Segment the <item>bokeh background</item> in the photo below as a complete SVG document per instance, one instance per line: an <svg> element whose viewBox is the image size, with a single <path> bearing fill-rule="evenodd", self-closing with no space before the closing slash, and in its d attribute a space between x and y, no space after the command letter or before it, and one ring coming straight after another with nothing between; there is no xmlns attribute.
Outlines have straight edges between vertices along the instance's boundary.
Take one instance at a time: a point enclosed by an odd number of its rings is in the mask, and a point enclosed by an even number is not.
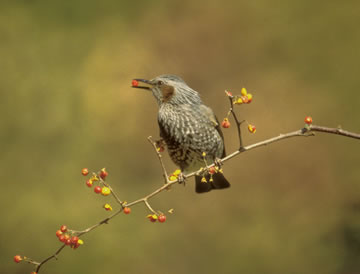
<svg viewBox="0 0 360 274"><path fill-rule="evenodd" d="M11 260L16 253L40 260L52 254L60 245L54 233L62 223L74 229L84 229L108 215L101 206L111 198L101 197L86 187L80 172L84 166L94 171L104 167L109 171L109 182L123 200L132 201L159 187L163 182L157 158L146 139L147 135L158 136L155 99L147 92L130 88L131 78L150 78L166 73L180 75L192 87L200 92L205 103L212 107L220 120L227 114L228 102L224 95L225 88L237 94L243 86L254 95L254 103L237 108L240 117L257 125L256 135L244 133L244 141L249 144L301 128L305 115L312 115L315 124L333 127L340 125L345 129L360 133L360 84L359 75L360 53L360 5L357 0L339 1L278 0L235 1L164 1L98 1L86 0L64 1L0 1L0 32L1 168L1 207L0 260L2 273L31 273L32 267L26 264L15 265ZM170 191L159 195L151 201L154 207L165 212L172 207L175 211L164 224L151 224L145 217L148 213L142 205L136 206L128 217L122 214L110 223L84 236L85 245L75 251L68 249L61 253L58 261L51 261L42 267L42 273L247 273L352 274L360 272L360 144L358 140L318 133L316 137L290 139L243 154L227 163L224 170L233 188L202 195L195 194L192 179L186 187L176 186ZM224 131L228 153L237 148L237 136L234 127ZM166 163L169 171L176 169L167 156Z"/></svg>

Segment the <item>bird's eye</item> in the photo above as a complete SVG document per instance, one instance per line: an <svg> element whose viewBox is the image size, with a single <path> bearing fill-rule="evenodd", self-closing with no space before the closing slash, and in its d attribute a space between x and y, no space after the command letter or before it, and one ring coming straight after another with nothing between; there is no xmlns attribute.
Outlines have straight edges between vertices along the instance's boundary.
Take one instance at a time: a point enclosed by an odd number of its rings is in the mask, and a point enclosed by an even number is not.
<svg viewBox="0 0 360 274"><path fill-rule="evenodd" d="M164 82L160 80L156 83L159 85L163 85L164 83Z"/></svg>

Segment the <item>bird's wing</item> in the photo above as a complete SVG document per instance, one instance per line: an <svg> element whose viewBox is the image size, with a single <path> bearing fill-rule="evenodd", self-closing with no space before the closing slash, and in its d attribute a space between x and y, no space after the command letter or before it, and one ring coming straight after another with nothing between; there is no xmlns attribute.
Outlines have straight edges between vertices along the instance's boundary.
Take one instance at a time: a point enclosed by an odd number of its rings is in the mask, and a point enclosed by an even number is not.
<svg viewBox="0 0 360 274"><path fill-rule="evenodd" d="M224 144L223 155L222 153L222 158L226 156L225 145L224 141L224 137L221 129L220 124L217 118L211 108L210 108L205 105L200 105L199 107L202 111L209 119L219 134Z"/></svg>

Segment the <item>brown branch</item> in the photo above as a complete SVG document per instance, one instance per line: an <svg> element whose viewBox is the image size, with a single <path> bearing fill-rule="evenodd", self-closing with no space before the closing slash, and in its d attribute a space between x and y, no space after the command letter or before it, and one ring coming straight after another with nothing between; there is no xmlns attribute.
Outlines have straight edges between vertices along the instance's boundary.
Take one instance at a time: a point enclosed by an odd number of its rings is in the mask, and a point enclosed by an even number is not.
<svg viewBox="0 0 360 274"><path fill-rule="evenodd" d="M240 129L241 122L236 118L236 114L231 109L231 111L238 126L238 130L240 146L240 150L235 151L222 159L220 160L224 162L231 159L244 152L263 146L286 139L294 137L304 137L313 136L315 131L340 135L353 138L360 139L360 134L354 133L337 128L329 128L315 125L311 125L299 130L284 134L247 146L242 146L241 132ZM80 236L85 234L104 224L108 224L108 222L122 212L124 207L130 207L143 202L147 208L154 214L158 214L151 206L148 201L151 198L163 191L169 189L170 186L179 183L179 180L169 181L165 166L162 160L162 156L158 150L156 144L150 136L148 139L156 151L163 173L165 184L145 196L144 197L129 203L125 203L121 201L109 185L104 181L100 179L105 186L109 187L114 198L122 206L115 213L86 229L80 231L70 230L74 235ZM36 266L36 272L39 273L41 266L52 259L57 259L57 255L63 250L66 245L64 243L54 254L48 257L41 262L37 262L29 258L24 258L27 262ZM200 169L197 171L186 175L186 178L192 177L202 170ZM215 164L213 163L206 168L209 168Z"/></svg>
<svg viewBox="0 0 360 274"><path fill-rule="evenodd" d="M339 128L330 128L321 126L311 125L310 124L309 129L312 131L322 132L327 133L340 135L352 138L359 139L360 139L360 134L355 133L347 131L344 130L338 127Z"/></svg>
<svg viewBox="0 0 360 274"><path fill-rule="evenodd" d="M230 107L229 113L230 111L235 121L237 128L238 137L240 146L239 147L239 151L242 151L244 146L243 143L241 131L241 124L245 121L242 121L240 122L237 117L235 112L234 111L234 104L233 99L234 97L227 92L229 91L225 91L229 99Z"/></svg>

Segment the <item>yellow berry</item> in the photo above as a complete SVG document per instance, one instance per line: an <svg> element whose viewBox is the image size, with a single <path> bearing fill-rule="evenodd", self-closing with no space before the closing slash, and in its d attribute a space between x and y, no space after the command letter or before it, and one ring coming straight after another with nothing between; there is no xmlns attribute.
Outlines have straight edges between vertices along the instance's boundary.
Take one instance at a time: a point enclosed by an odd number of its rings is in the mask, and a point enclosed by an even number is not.
<svg viewBox="0 0 360 274"><path fill-rule="evenodd" d="M103 206L105 210L110 211L112 211L112 208L110 204L106 204Z"/></svg>
<svg viewBox="0 0 360 274"><path fill-rule="evenodd" d="M179 169L175 170L173 174L176 176L177 176L182 172L180 171L182 170Z"/></svg>
<svg viewBox="0 0 360 274"><path fill-rule="evenodd" d="M234 102L234 104L242 104L243 102L242 98L241 97L237 98Z"/></svg>
<svg viewBox="0 0 360 274"><path fill-rule="evenodd" d="M247 94L247 92L246 88L242 88L241 90L241 94L244 96L248 95Z"/></svg>
<svg viewBox="0 0 360 274"><path fill-rule="evenodd" d="M169 180L172 181L178 180L177 179L177 177L176 176L172 174L172 175L169 176Z"/></svg>
<svg viewBox="0 0 360 274"><path fill-rule="evenodd" d="M248 93L247 95L248 101L249 104L251 102L253 97L252 94Z"/></svg>
<svg viewBox="0 0 360 274"><path fill-rule="evenodd" d="M111 192L110 188L106 187L103 187L101 191L102 195L107 196L110 194L111 194Z"/></svg>
<svg viewBox="0 0 360 274"><path fill-rule="evenodd" d="M249 124L248 127L249 132L251 133L255 133L256 132L256 128L255 125L253 125Z"/></svg>
<svg viewBox="0 0 360 274"><path fill-rule="evenodd" d="M207 183L207 181L205 177L202 177L201 182L206 183Z"/></svg>

